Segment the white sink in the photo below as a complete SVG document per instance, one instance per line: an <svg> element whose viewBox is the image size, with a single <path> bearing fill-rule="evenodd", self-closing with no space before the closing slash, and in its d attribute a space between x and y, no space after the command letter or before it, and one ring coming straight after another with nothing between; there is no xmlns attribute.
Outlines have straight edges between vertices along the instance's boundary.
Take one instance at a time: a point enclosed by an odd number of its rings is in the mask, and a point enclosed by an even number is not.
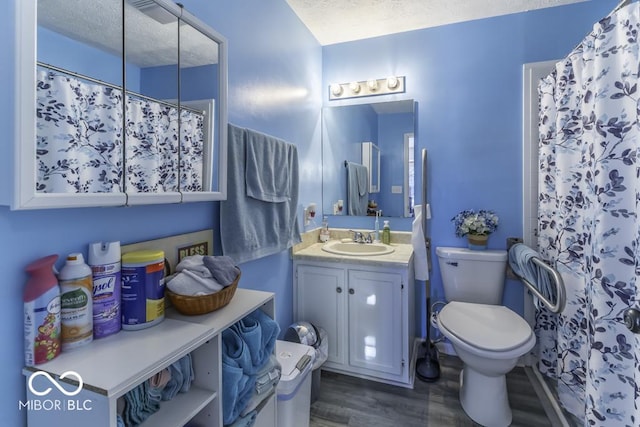
<svg viewBox="0 0 640 427"><path fill-rule="evenodd" d="M364 256L385 255L394 252L394 248L390 246L378 243L361 243L349 242L333 241L322 246L322 250L335 254L341 255L360 256Z"/></svg>

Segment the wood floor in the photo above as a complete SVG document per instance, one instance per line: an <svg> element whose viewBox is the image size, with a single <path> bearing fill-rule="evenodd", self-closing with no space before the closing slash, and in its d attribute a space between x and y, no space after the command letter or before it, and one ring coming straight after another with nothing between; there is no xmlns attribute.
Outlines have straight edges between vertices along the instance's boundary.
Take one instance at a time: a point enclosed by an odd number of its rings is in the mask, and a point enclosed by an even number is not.
<svg viewBox="0 0 640 427"><path fill-rule="evenodd" d="M312 404L310 427L335 427L339 426L360 427L379 427L470 426L477 426L464 412L458 400L459 374L462 365L457 357L440 355L441 375L437 382L427 383L416 378L413 390L365 380L324 371L321 374L319 398ZM513 413L512 426L531 427L542 426L546 427L552 424L546 414L523 368L517 367L506 376L510 402Z"/></svg>

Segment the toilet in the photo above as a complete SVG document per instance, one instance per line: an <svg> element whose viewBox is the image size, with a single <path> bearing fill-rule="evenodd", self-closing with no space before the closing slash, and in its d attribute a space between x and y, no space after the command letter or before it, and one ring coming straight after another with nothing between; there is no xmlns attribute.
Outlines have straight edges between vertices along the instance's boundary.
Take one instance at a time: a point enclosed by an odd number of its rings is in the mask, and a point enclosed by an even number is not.
<svg viewBox="0 0 640 427"><path fill-rule="evenodd" d="M489 427L504 427L511 424L512 414L507 397L506 374L514 368L519 358L531 350L535 344L536 338L529 324L520 316L508 308L501 305L504 287L507 252L500 250L475 251L464 248L437 247L436 252L443 282L446 304L437 315L437 326L442 334L449 340L456 353L463 363L463 369L460 375L460 401L466 414L477 423Z"/></svg>

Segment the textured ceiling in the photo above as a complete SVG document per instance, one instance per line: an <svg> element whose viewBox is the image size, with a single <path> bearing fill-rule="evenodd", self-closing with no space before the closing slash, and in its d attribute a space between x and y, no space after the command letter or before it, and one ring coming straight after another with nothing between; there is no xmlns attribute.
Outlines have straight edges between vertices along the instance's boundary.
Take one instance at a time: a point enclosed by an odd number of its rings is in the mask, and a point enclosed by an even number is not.
<svg viewBox="0 0 640 427"><path fill-rule="evenodd" d="M162 8L155 6L152 2L136 0L126 0L125 11L127 27L124 33L122 27L122 0L112 0L89 1L85 0L38 0L38 25L80 42L97 48L118 56L122 55L122 37L126 37L126 60L142 68L178 64L178 19ZM189 26L181 25L180 30L180 66L188 67L218 63L218 45L199 31ZM140 8L134 6L139 4L145 5Z"/></svg>
<svg viewBox="0 0 640 427"><path fill-rule="evenodd" d="M326 45L362 39L430 27L550 7L580 2L589 0L286 0L289 5L316 38L321 45Z"/></svg>

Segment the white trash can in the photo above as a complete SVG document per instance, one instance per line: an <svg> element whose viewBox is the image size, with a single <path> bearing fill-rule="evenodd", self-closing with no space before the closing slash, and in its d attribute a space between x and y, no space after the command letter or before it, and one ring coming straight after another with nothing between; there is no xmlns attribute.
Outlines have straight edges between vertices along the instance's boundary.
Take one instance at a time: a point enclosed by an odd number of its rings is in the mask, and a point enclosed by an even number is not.
<svg viewBox="0 0 640 427"><path fill-rule="evenodd" d="M315 348L305 345L286 341L276 340L276 356L282 368L281 377L277 387L277 427L308 427L310 415L311 373L315 352Z"/></svg>

